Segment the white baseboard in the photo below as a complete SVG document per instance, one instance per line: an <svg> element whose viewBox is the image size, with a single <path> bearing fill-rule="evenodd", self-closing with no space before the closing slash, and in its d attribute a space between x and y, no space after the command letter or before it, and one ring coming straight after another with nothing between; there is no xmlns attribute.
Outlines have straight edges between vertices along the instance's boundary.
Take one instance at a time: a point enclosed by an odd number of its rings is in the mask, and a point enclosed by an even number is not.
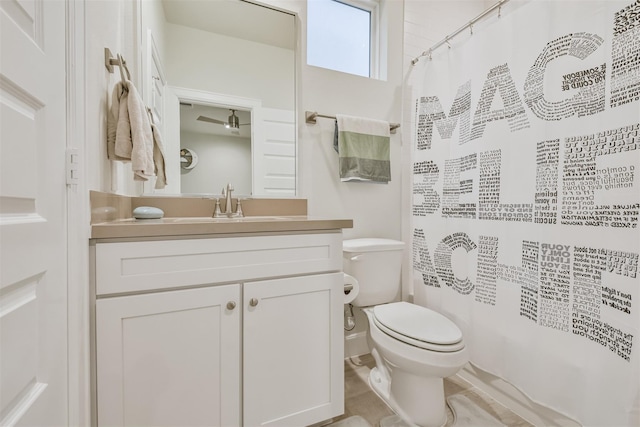
<svg viewBox="0 0 640 427"><path fill-rule="evenodd" d="M370 352L367 342L367 331L362 331L351 334L345 336L345 343L344 347L345 353L345 358L353 357L362 355L366 354Z"/></svg>
<svg viewBox="0 0 640 427"><path fill-rule="evenodd" d="M479 389L488 395L496 401L532 424L536 426L553 427L580 427L581 424L551 409L534 402L515 387L502 379L484 371L468 363L463 369L458 372L457 376L463 379Z"/></svg>

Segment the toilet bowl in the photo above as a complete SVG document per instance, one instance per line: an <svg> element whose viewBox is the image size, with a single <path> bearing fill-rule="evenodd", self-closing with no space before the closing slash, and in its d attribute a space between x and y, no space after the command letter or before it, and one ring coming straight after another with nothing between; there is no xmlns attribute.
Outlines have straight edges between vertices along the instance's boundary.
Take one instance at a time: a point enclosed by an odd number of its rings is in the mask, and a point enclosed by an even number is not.
<svg viewBox="0 0 640 427"><path fill-rule="evenodd" d="M362 308L369 322L368 344L377 366L370 371L369 383L373 390L409 425L423 427L440 427L446 423L446 408L442 378L456 374L468 361L468 354L460 329L450 320L441 314L427 308L406 302L393 302L394 298L400 293L401 256L404 243L386 239L357 239L343 241L344 270L359 281L359 292L353 301L353 305Z"/></svg>
<svg viewBox="0 0 640 427"><path fill-rule="evenodd" d="M376 361L376 367L370 373L369 382L374 391L394 409L406 421L419 427L443 426L446 421L446 408L443 384L443 378L456 374L468 361L468 353L459 330L449 319L429 309L404 302L398 302L363 309L369 321L369 335L371 342L372 355ZM423 328L422 337L403 335L404 331L401 327L391 328L383 324L387 319L380 313L375 313L381 308L392 308L399 311L407 311L406 322L415 319L415 323L410 329L416 330L418 326L428 325L424 320L435 321L437 326ZM439 331L430 339L429 332L435 330L442 322L452 334L448 337ZM454 337L458 337L455 342L447 344Z"/></svg>

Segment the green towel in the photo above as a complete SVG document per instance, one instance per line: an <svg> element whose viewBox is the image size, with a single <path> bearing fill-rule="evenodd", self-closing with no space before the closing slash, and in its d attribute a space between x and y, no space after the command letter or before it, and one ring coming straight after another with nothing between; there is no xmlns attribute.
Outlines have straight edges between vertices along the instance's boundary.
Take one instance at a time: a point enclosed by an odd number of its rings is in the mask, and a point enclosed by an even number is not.
<svg viewBox="0 0 640 427"><path fill-rule="evenodd" d="M391 181L390 168L390 130L388 122L341 115L337 115L338 143L340 177L342 181L362 181L387 182Z"/></svg>

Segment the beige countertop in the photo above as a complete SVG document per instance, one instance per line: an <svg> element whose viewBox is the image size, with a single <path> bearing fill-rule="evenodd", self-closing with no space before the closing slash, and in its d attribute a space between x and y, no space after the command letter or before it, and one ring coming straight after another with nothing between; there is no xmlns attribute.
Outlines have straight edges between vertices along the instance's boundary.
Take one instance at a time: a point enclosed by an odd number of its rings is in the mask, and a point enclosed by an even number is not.
<svg viewBox="0 0 640 427"><path fill-rule="evenodd" d="M304 215L296 215L292 216L249 216L241 218L182 217L167 217L160 219L139 219L127 218L95 223L91 224L91 239L136 238L170 236L174 237L215 234L262 233L312 232L333 230L353 227L353 221L349 219L338 219L311 217Z"/></svg>

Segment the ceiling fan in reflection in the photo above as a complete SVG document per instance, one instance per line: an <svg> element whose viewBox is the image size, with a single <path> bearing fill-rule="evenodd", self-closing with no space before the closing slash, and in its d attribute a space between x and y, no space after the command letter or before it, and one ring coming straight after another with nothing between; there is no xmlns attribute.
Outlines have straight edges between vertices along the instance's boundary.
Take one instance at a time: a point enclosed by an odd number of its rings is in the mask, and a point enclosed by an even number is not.
<svg viewBox="0 0 640 427"><path fill-rule="evenodd" d="M250 123L239 123L239 119L235 112L236 110L230 109L231 114L228 118L228 121L226 122L216 119L200 115L196 120L222 125L229 129L238 129L242 126L246 125L250 125Z"/></svg>

